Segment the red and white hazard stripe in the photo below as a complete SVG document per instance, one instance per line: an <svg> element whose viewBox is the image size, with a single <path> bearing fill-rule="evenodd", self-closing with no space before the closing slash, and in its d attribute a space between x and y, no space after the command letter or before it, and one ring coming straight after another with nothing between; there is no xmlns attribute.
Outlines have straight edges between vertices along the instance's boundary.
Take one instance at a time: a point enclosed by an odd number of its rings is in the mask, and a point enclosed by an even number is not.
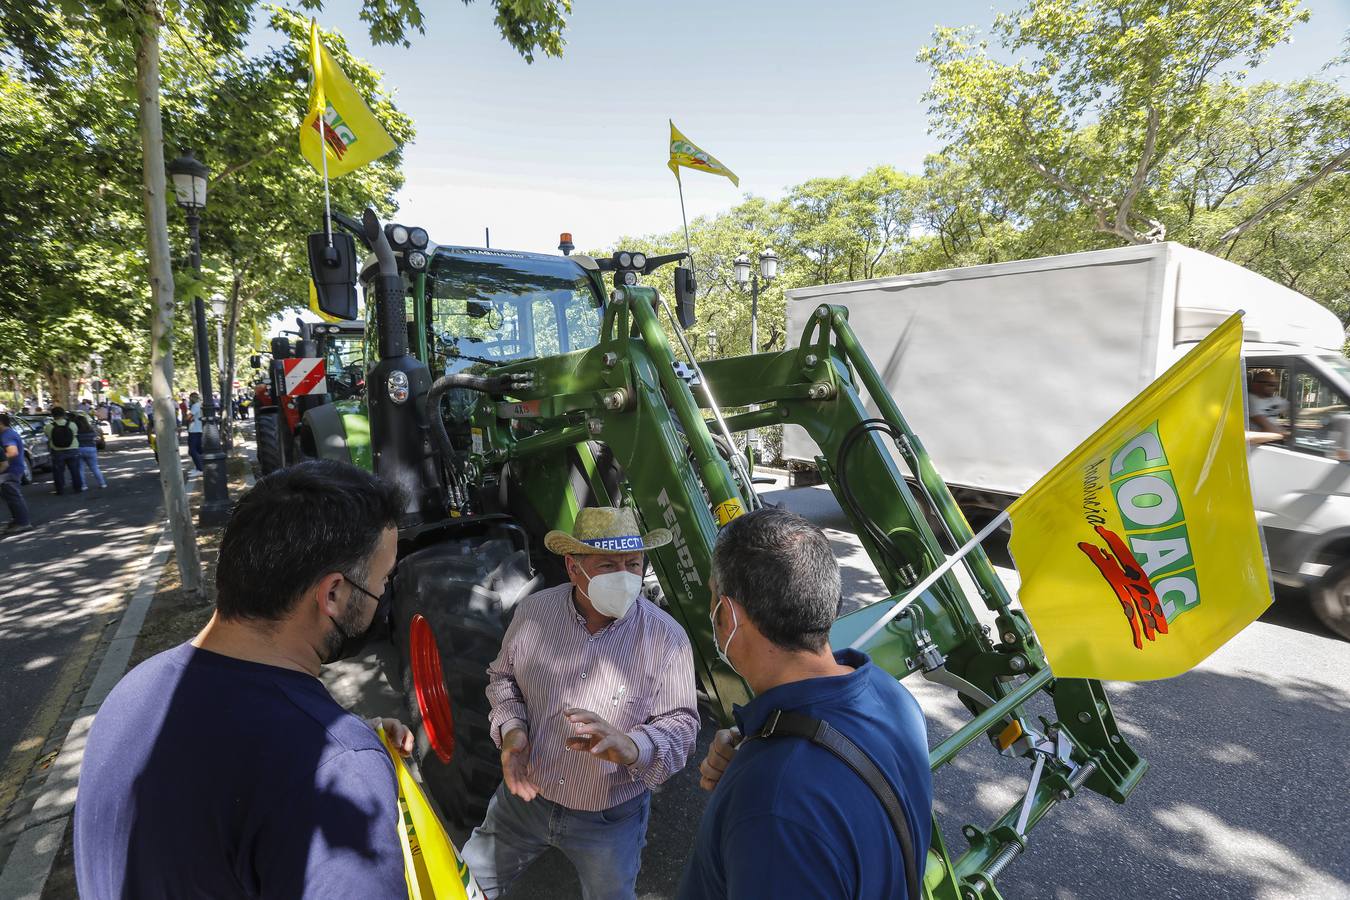
<svg viewBox="0 0 1350 900"><path fill-rule="evenodd" d="M282 360L285 386L287 396L295 396L327 393L325 362L323 358L292 358Z"/></svg>

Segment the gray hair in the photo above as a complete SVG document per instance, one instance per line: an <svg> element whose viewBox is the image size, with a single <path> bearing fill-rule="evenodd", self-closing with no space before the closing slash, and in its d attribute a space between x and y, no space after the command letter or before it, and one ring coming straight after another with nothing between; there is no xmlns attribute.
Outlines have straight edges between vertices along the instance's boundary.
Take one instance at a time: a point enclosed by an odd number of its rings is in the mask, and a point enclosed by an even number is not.
<svg viewBox="0 0 1350 900"><path fill-rule="evenodd" d="M713 552L712 573L721 594L739 601L760 633L777 646L794 651L819 651L825 644L841 603L840 571L825 533L805 518L784 509L765 507L735 519L721 531Z"/></svg>

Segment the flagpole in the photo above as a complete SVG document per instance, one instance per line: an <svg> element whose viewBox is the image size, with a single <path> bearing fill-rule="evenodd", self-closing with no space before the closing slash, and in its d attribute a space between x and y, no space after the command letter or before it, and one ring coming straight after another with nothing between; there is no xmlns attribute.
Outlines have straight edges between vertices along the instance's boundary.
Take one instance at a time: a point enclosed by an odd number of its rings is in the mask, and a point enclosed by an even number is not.
<svg viewBox="0 0 1350 900"><path fill-rule="evenodd" d="M327 103L323 88L322 55L319 44L316 19L311 18L311 53L318 104L318 112L315 124L320 138L320 153L322 161L322 173L324 188L325 212L325 220L324 224L328 247L333 248L330 188L327 158L328 154L326 135L327 127L325 117Z"/></svg>
<svg viewBox="0 0 1350 900"><path fill-rule="evenodd" d="M922 594L997 528L1009 519L1009 511L1005 509L984 526L978 533L909 591L902 600L897 603L875 622L858 638L850 644L850 649L858 649L862 647L897 616L920 598Z"/></svg>
<svg viewBox="0 0 1350 900"><path fill-rule="evenodd" d="M683 227L686 240L686 249L689 255L691 262L691 268L693 263L692 250L686 216L685 205L682 188L682 181L677 168L675 174L679 191Z"/></svg>

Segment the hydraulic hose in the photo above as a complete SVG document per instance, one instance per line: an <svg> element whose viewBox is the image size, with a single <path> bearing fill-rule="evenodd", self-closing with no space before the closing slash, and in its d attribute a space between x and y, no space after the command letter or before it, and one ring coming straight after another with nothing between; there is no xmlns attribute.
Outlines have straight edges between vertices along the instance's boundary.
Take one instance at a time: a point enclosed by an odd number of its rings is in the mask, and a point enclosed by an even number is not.
<svg viewBox="0 0 1350 900"><path fill-rule="evenodd" d="M440 411L440 401L447 391L456 388L462 388L489 394L501 394L533 385L529 373L514 373L498 376L482 376L465 373L443 375L434 381L426 396L426 415L439 451L447 466L454 466L454 451Z"/></svg>

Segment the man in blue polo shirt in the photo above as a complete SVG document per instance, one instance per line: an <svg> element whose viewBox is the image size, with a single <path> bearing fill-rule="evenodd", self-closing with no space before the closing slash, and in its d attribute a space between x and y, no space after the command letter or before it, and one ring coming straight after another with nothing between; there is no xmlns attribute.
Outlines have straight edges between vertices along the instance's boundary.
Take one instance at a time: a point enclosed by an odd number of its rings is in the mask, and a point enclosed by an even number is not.
<svg viewBox="0 0 1350 900"><path fill-rule="evenodd" d="M840 574L826 535L808 521L783 509L763 508L734 520L721 532L714 552L712 580L712 624L719 655L749 683L756 699L735 710L738 729L720 733L702 768L704 787L713 791L679 890L680 899L811 897L892 900L909 896L905 859L898 831L877 793L832 751L800 736L762 735L775 710L823 721L852 742L873 763L899 802L898 817L907 831L917 868L924 864L930 840L932 793L925 724L918 702L892 677L855 650L832 652L827 639L840 602Z"/></svg>
<svg viewBox="0 0 1350 900"><path fill-rule="evenodd" d="M8 413L0 413L0 493L9 509L12 521L5 527L4 535L32 530L31 519L20 488L26 471L26 462L22 437L16 428L12 428L12 421Z"/></svg>

